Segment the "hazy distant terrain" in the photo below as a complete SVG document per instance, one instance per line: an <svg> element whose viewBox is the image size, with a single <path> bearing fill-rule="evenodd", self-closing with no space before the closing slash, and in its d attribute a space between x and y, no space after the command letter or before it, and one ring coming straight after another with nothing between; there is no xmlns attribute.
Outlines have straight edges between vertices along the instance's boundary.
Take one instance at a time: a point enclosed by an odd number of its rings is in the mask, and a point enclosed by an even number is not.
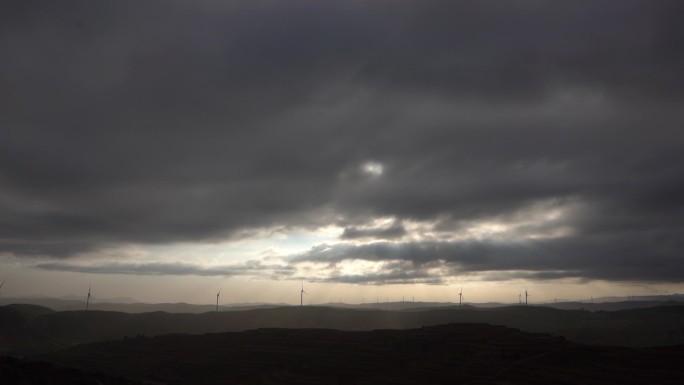
<svg viewBox="0 0 684 385"><path fill-rule="evenodd" d="M548 303L534 304L538 306L544 306L567 310L574 310L609 311L684 304L684 295L677 294L664 296L642 296L629 298L615 297L596 298L595 302L583 301L560 301L556 303ZM130 298L120 299L113 298L90 302L90 309L134 313L152 312L161 311L171 313L203 313L216 310L214 304L162 303L143 303ZM459 303L445 302L400 301L398 302L368 302L360 304L353 304L333 302L314 305L319 306L342 308L390 310L421 310L435 308L454 307ZM85 310L85 298L81 299L72 296L65 298L33 297L0 297L0 306L14 304L29 304L42 306L56 311L75 310ZM219 311L246 310L250 309L289 306L285 304L258 303L235 303L219 305ZM470 306L482 308L509 307L517 304L491 302L483 303L467 304Z"/></svg>
<svg viewBox="0 0 684 385"><path fill-rule="evenodd" d="M684 306L664 306L609 312L592 312L584 310L561 310L545 307L517 306L483 309L466 306L419 310L393 311L369 309L350 309L308 306L300 307L281 307L225 312L209 312L201 314L155 312L136 314L104 311L71 311L57 312L35 305L10 305L0 307L0 354L26 354L51 351L79 344L141 336L154 336L172 333L200 334L247 330L261 328L324 328L353 331L381 329L404 329L458 322L503 325L530 332L542 332L565 337L573 341L591 344L634 346L655 346L684 344Z"/></svg>
<svg viewBox="0 0 684 385"><path fill-rule="evenodd" d="M171 313L203 313L216 310L215 305L206 305L182 303L145 303L132 301L128 302L115 302L91 302L90 309L131 313L140 313L161 311ZM0 298L0 306L14 304L28 304L42 306L57 311L70 311L85 310L85 300L75 299L62 299L42 297L26 298ZM218 307L220 311L241 310L285 306L284 304L245 303L247 304L222 305Z"/></svg>

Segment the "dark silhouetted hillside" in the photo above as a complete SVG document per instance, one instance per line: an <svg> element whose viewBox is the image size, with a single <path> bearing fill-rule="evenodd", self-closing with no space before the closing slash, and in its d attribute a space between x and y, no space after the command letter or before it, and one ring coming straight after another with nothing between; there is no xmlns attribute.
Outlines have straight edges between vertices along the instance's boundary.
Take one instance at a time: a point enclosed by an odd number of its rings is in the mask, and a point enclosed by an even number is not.
<svg viewBox="0 0 684 385"><path fill-rule="evenodd" d="M46 355L43 359L78 369L95 370L112 376L125 375L133 380L172 384L461 384L680 384L684 374L681 363L684 347L656 348L627 348L586 346L543 334L532 334L505 327L480 324L452 324L407 330L379 330L363 332L350 332L320 329L262 329L244 332L200 335L173 335L131 338L121 341L83 345Z"/></svg>
<svg viewBox="0 0 684 385"><path fill-rule="evenodd" d="M35 362L19 360L14 358L6 357L0 357L0 384L15 385L130 385L141 384L140 382L127 380L120 376L113 377L72 368L65 368L44 362Z"/></svg>
<svg viewBox="0 0 684 385"><path fill-rule="evenodd" d="M684 344L684 306L660 307L612 312L594 312L522 306L487 309L463 307L401 312L372 310L343 309L326 307L287 307L228 312L212 312L201 314L174 314L159 312L134 314L100 311L83 311L51 312L47 310L18 311L16 307L0 307L0 354L27 354L50 351L83 343L112 340L141 335L152 336L173 333L199 334L247 330L259 328L323 328L356 331L380 329L404 329L459 322L503 325L531 332L542 332L565 337L573 341L594 344L634 346L655 346Z"/></svg>

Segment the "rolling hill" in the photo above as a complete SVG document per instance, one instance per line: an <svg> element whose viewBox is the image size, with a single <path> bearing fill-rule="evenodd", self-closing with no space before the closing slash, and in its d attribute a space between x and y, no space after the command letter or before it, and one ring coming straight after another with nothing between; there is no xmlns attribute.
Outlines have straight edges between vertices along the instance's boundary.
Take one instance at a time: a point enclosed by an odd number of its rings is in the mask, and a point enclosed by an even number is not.
<svg viewBox="0 0 684 385"><path fill-rule="evenodd" d="M55 350L79 344L139 336L154 336L173 333L199 334L249 330L260 328L322 328L353 331L364 331L378 329L405 329L451 323L484 323L503 325L530 332L542 332L565 337L572 341L590 344L633 346L658 346L684 344L684 306L659 307L609 312L596 312L520 306L488 309L465 307L433 309L417 311L390 311L347 309L311 306L270 308L228 312L212 312L197 314L154 312L134 314L102 311L76 311L54 312L49 309L26 305L0 306L0 354L15 354L24 355Z"/></svg>
<svg viewBox="0 0 684 385"><path fill-rule="evenodd" d="M324 329L261 329L235 333L192 335L175 334L155 337L141 337L78 346L46 355L41 359L66 367L103 373L109 376L124 376L131 380L168 384L402 384L628 384L679 384L684 376L681 360L684 346L664 348L635 348L588 346L567 341L561 337L528 333L501 326L463 323L404 330L381 330L354 332Z"/></svg>

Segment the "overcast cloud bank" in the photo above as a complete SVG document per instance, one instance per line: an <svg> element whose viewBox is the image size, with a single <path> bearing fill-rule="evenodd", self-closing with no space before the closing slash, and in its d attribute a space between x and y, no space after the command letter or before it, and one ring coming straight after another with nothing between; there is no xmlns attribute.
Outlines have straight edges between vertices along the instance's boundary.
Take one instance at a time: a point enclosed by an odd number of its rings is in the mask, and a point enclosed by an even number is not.
<svg viewBox="0 0 684 385"><path fill-rule="evenodd" d="M99 257L102 251L133 245L228 241L254 229L291 228L313 230L332 225L342 228L337 244L313 245L307 252L282 256L288 267L271 275L300 278L304 262L326 266L320 280L375 283L434 282L474 273L488 279L587 279L680 282L684 281L684 40L684 3L677 1L619 1L565 2L535 0L510 2L462 1L221 2L208 1L9 1L0 6L0 214L0 254L53 270L71 270L90 261L80 272L142 274L257 274L256 269L235 272L204 267L190 260L178 265L126 260L104 266ZM353 260L380 262L376 270L357 274L336 273L334 265ZM388 225L376 226L382 218L392 218Z"/></svg>

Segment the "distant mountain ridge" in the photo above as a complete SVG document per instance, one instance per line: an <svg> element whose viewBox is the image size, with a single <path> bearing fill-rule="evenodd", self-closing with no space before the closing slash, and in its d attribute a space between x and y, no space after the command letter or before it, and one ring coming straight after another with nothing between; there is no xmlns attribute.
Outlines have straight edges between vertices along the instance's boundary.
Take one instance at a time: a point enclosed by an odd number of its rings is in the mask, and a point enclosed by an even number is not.
<svg viewBox="0 0 684 385"><path fill-rule="evenodd" d="M595 298L591 301L562 301L555 303L531 303L532 306L545 306L563 309L601 311L609 311L631 309L656 306L684 304L684 295L678 294L671 295L622 297L605 297ZM91 309L135 313L162 311L172 313L204 313L217 309L215 304L161 303L149 303L139 302L130 298L114 299L97 298L90 303ZM436 302L406 301L384 302L379 301L357 304L352 304L337 302L331 302L313 305L342 308L389 310L409 310L454 307L460 304L449 302ZM85 296L81 299L75 296L56 298L37 296L31 297L0 297L0 306L16 303L31 304L47 307L56 311L79 310L85 310ZM219 305L219 311L245 310L260 308L291 306L295 305L280 303L232 303ZM489 302L485 303L467 303L467 305L482 308L490 308L514 306L516 303L506 303Z"/></svg>
<svg viewBox="0 0 684 385"><path fill-rule="evenodd" d="M12 305L0 307L0 354L28 354L51 351L79 344L138 336L153 336L174 333L198 334L248 330L260 328L322 328L355 331L382 329L405 329L451 323L485 323L506 326L530 332L542 332L565 337L573 341L592 344L636 346L651 346L684 344L684 306L664 306L609 312L593 312L578 310L560 310L547 307L517 306L483 309L468 306L406 311L392 311L369 309L347 309L313 306L264 308L225 312L209 312L200 314L156 312L142 313L130 313L103 311L69 311L57 312L31 305Z"/></svg>
<svg viewBox="0 0 684 385"><path fill-rule="evenodd" d="M216 304L209 304L203 305L183 303L153 303L131 302L124 303L118 302L110 302L103 299L96 299L90 301L90 309L95 310L114 311L130 313L140 313L160 311L171 313L203 313L216 310ZM6 298L0 297L0 306L18 303L36 305L46 307L56 311L72 311L85 310L85 299L79 300L60 298L41 297L15 298L10 297ZM239 304L222 305L218 307L220 311L242 310L266 307L273 307L288 306L283 304L247 303Z"/></svg>

